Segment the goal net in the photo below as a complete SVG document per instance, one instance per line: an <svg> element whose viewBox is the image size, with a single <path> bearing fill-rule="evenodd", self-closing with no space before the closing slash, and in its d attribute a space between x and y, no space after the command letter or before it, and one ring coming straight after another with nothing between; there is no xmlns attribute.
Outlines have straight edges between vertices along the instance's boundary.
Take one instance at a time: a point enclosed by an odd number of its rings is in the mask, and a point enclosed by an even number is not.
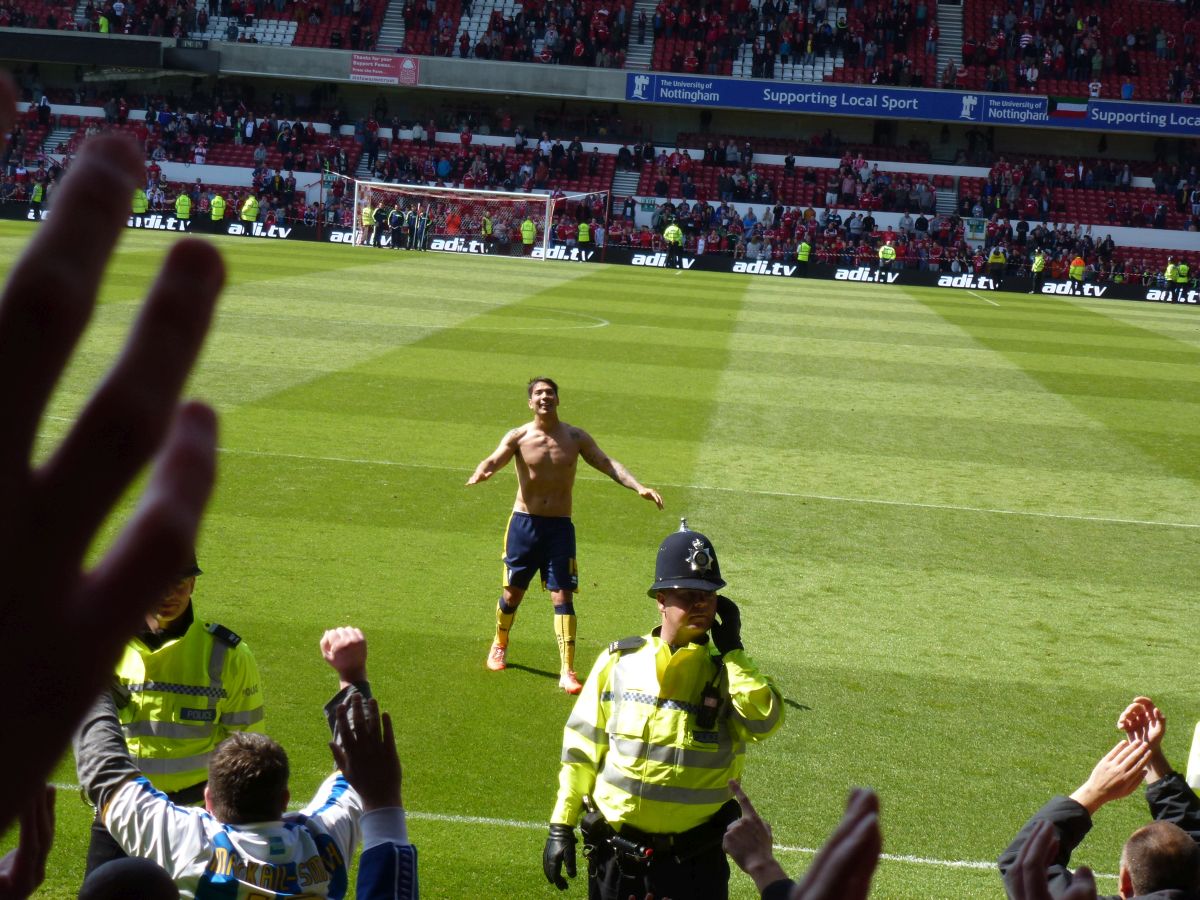
<svg viewBox="0 0 1200 900"><path fill-rule="evenodd" d="M353 213L354 245L399 249L509 255L545 259L565 254L554 249L596 244L596 224L607 230L609 215L609 191L565 194L521 193L353 180Z"/></svg>

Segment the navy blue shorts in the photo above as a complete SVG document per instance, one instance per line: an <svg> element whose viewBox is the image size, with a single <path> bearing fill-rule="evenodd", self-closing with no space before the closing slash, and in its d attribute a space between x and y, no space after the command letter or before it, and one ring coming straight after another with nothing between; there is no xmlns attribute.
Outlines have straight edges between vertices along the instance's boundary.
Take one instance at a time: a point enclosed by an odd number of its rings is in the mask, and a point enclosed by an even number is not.
<svg viewBox="0 0 1200 900"><path fill-rule="evenodd" d="M544 517L513 511L508 524L503 559L505 567L504 586L527 589L536 573L540 572L543 585L550 590L574 592L578 590L575 532L572 521L567 517Z"/></svg>

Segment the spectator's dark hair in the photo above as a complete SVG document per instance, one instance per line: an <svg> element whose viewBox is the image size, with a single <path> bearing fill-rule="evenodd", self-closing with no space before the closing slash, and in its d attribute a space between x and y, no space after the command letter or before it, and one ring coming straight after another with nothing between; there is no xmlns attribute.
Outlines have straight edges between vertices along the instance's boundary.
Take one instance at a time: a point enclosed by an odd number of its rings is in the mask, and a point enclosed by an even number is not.
<svg viewBox="0 0 1200 900"><path fill-rule="evenodd" d="M286 753L280 745L265 735L235 731L216 748L210 761L208 784L213 815L222 823L236 825L278 820L286 808L288 794L289 765Z"/></svg>
<svg viewBox="0 0 1200 900"><path fill-rule="evenodd" d="M1200 846L1184 831L1173 823L1157 820L1135 831L1127 841L1122 851L1122 866L1128 870L1134 894L1140 896L1171 890L1193 891L1200 887Z"/></svg>
<svg viewBox="0 0 1200 900"><path fill-rule="evenodd" d="M527 394L531 399L534 386L539 383L544 383L550 385L553 389L554 393L557 399L559 392L558 384L552 379L548 377L539 376L530 379L527 386Z"/></svg>

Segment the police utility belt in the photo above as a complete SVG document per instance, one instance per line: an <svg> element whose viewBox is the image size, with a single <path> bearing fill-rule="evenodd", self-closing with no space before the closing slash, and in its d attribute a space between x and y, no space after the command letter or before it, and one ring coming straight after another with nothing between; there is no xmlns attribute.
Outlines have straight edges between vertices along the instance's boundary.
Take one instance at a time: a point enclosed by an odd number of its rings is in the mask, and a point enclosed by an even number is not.
<svg viewBox="0 0 1200 900"><path fill-rule="evenodd" d="M647 833L630 826L622 826L618 833L598 810L590 808L580 821L580 829L583 839L585 856L598 862L614 855L622 865L648 865L659 860L672 860L682 863L720 847L728 825L740 818L741 810L736 800L730 800L707 821L685 832L662 834Z"/></svg>

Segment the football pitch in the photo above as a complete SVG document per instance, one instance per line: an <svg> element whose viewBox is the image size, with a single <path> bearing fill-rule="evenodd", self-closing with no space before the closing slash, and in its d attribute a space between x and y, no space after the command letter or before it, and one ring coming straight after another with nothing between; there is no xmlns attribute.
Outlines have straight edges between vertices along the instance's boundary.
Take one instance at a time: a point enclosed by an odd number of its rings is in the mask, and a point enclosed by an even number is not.
<svg viewBox="0 0 1200 900"><path fill-rule="evenodd" d="M774 738L747 751L746 789L770 822L787 871L800 874L837 820L852 784L880 791L885 844L874 896L888 898L1003 897L993 861L1026 818L1051 795L1074 790L1117 736L1115 717L1136 693L1151 694L1168 713L1167 756L1182 770L1199 710L1194 639L1200 528L1200 310L1158 304L1050 298L386 251L220 238L231 277L190 391L221 411L219 483L199 540L198 619L224 622L251 645L263 673L268 730L291 754L293 800L306 801L331 766L321 707L337 686L316 648L324 628L354 623L367 632L373 688L396 721L424 897L557 897L539 867L569 699L557 689L557 656L548 595L531 589L514 624L507 672L485 670L501 573L499 552L516 482L511 468L469 490L464 481L508 429L526 420L525 381L546 374L561 384L561 417L590 431L604 449L665 497L665 513L582 465L574 499L580 570L578 662L581 677L608 641L647 631L658 619L647 593L658 543L683 517L714 540L730 595L742 606L746 649L787 697L786 724ZM119 347L170 237L127 232L90 328L43 424L42 454L54 445ZM43 897L73 897L80 881L89 821L69 758L59 766L58 833ZM1147 817L1138 795L1104 809L1075 860L1112 876L1124 837ZM0 224L5 268L31 236L30 225ZM733 896L755 897L750 880L736 872ZM582 875L565 896L586 897Z"/></svg>

